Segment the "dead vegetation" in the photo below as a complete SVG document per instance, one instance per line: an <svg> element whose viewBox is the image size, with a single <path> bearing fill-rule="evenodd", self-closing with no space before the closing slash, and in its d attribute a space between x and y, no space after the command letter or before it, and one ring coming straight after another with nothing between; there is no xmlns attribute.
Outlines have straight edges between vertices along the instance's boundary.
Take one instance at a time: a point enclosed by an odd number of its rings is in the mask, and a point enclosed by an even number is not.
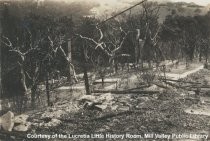
<svg viewBox="0 0 210 141"><path fill-rule="evenodd" d="M0 125L3 130L0 131L0 139L11 140L27 139L26 134L49 134L61 134L66 135L70 134L115 133L130 133L134 134L155 133L202 133L210 135L210 72L208 63L209 41L208 36L210 32L208 28L209 21L204 20L209 17L209 13L203 16L193 17L184 17L172 14L167 16L162 24L158 22L160 6L157 2L148 2L144 0L109 18L102 20L95 17L80 17L75 22L73 16L56 16L52 13L37 15L37 11L42 10L44 6L33 4L35 10L14 20L14 29L12 24L8 26L3 22L5 29L2 37L4 66L3 91L5 98L0 101L1 110ZM5 2L3 18L9 22L14 17L10 14L8 6ZM133 7L140 7L138 14L132 14ZM25 20L30 24L19 28ZM18 30L13 34L12 30Z"/></svg>

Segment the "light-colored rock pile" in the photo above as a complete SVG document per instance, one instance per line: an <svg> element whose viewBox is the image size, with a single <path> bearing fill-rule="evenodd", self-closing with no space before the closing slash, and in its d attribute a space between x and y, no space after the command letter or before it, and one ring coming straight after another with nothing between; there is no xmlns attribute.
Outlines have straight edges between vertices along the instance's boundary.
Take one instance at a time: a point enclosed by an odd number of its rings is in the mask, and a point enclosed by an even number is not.
<svg viewBox="0 0 210 141"><path fill-rule="evenodd" d="M80 105L85 108L89 109L93 108L97 108L97 109L102 111L112 106L114 102L114 98L111 93L105 93L107 94L97 95L99 96L93 95L85 95L78 99L79 103L79 105Z"/></svg>
<svg viewBox="0 0 210 141"><path fill-rule="evenodd" d="M0 117L0 125L1 129L3 129L5 131L11 132L12 130L16 131L20 131L23 132L28 131L31 125L31 123L27 121L27 120L29 116L27 115L21 114L23 115L14 116L14 113L10 111L8 111L8 112Z"/></svg>

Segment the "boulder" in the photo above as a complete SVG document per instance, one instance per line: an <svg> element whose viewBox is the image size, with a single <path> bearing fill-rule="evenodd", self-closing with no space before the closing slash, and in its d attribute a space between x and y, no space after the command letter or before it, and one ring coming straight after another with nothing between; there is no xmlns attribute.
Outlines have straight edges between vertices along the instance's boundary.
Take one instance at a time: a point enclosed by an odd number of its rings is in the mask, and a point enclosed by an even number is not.
<svg viewBox="0 0 210 141"><path fill-rule="evenodd" d="M85 95L78 99L79 103L79 105L81 105L86 109L91 109L89 110L93 109L91 110L95 109L101 111L105 110L105 109L113 104L113 102L114 98L111 93L105 93L107 94L97 95L99 96L89 95Z"/></svg>
<svg viewBox="0 0 210 141"><path fill-rule="evenodd" d="M0 125L2 129L3 127L3 130L11 132L14 126L14 113L10 111L7 112L7 113L0 117Z"/></svg>
<svg viewBox="0 0 210 141"><path fill-rule="evenodd" d="M28 131L31 126L31 123L30 122L26 122L28 123L21 124L17 126L16 126L12 129L15 131L25 132Z"/></svg>
<svg viewBox="0 0 210 141"><path fill-rule="evenodd" d="M29 116L24 114L16 116L15 115L14 122L15 123L23 124L26 123Z"/></svg>
<svg viewBox="0 0 210 141"><path fill-rule="evenodd" d="M91 95L84 95L80 98L79 99L78 101L81 103L85 103L84 102L88 101L96 103L97 101L95 96Z"/></svg>

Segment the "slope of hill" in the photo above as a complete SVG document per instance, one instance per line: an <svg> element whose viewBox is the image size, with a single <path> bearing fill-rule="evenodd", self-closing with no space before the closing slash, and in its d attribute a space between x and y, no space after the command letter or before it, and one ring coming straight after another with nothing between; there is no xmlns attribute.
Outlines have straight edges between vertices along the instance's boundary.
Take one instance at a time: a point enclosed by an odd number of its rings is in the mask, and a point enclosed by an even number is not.
<svg viewBox="0 0 210 141"><path fill-rule="evenodd" d="M158 5L160 6L159 15L159 22L163 22L166 16L173 13L174 14L180 15L183 16L189 16L202 15L206 14L209 10L210 8L210 4L206 6L201 6L194 3L178 2L158 1L159 2ZM100 5L100 7L94 7L94 11L97 11L94 13L98 13L96 15L100 17L103 16L104 18L104 13L106 13L106 15L111 15L112 13L122 11L122 9L126 9L128 7L137 3L137 1L131 1L131 2L118 5L119 6L114 5L115 7L114 9L113 6L106 4L108 5ZM133 14L137 13L142 10L140 9L142 8L137 7L130 12Z"/></svg>
<svg viewBox="0 0 210 141"><path fill-rule="evenodd" d="M159 20L160 22L164 21L165 17L170 14L175 14L183 16L188 16L203 15L207 13L207 8L202 6L197 5L194 3L177 2L175 3L169 2L165 2L167 3L160 3L159 6L161 7L160 10L159 14L160 16Z"/></svg>

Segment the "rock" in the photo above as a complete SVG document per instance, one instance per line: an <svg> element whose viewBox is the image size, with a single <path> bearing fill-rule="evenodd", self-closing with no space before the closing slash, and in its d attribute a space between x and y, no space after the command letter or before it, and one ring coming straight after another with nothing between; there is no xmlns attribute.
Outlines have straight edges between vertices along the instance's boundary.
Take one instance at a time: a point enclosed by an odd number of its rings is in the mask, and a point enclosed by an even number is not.
<svg viewBox="0 0 210 141"><path fill-rule="evenodd" d="M18 123L22 124L26 123L29 116L24 114L16 116L15 115L14 122L14 123Z"/></svg>
<svg viewBox="0 0 210 141"><path fill-rule="evenodd" d="M42 123L38 123L38 126L41 127L45 125L45 123L43 121Z"/></svg>
<svg viewBox="0 0 210 141"><path fill-rule="evenodd" d="M143 102L151 100L148 98L150 97L138 97L138 101Z"/></svg>
<svg viewBox="0 0 210 141"><path fill-rule="evenodd" d="M101 133L99 132L105 132L111 129L110 128L110 127L106 125L102 126L102 128L98 129L99 130L97 132Z"/></svg>
<svg viewBox="0 0 210 141"><path fill-rule="evenodd" d="M93 106L93 105L101 103L102 102L98 102L100 101L96 99L96 96L90 95L83 95L82 97L78 99L79 103L79 105L83 105L81 106L85 108L86 109L90 109L88 108Z"/></svg>
<svg viewBox="0 0 210 141"><path fill-rule="evenodd" d="M113 122L116 123L120 123L120 120L118 119L113 119Z"/></svg>
<svg viewBox="0 0 210 141"><path fill-rule="evenodd" d="M97 102L96 99L96 97L92 95L83 95L80 99L79 97L79 102L83 102L82 103L86 101Z"/></svg>
<svg viewBox="0 0 210 141"><path fill-rule="evenodd" d="M119 105L114 105L112 106L111 107L112 112L113 111L117 110L118 106Z"/></svg>
<svg viewBox="0 0 210 141"><path fill-rule="evenodd" d="M50 112L48 111L44 112L41 116L42 119L47 117L52 118L59 118L67 112L63 110L57 110Z"/></svg>
<svg viewBox="0 0 210 141"><path fill-rule="evenodd" d="M111 93L107 93L99 96L87 95L82 96L79 100L81 102L89 101L94 103L103 102L109 102L113 100L114 98Z"/></svg>
<svg viewBox="0 0 210 141"><path fill-rule="evenodd" d="M32 123L33 126L39 126L39 123Z"/></svg>
<svg viewBox="0 0 210 141"><path fill-rule="evenodd" d="M121 111L128 111L129 109L129 107L119 107L118 110Z"/></svg>
<svg viewBox="0 0 210 141"><path fill-rule="evenodd" d="M200 104L205 104L205 103L204 99L200 99Z"/></svg>
<svg viewBox="0 0 210 141"><path fill-rule="evenodd" d="M78 101L79 101L79 105L84 105L82 106L86 109L93 109L97 108L95 109L102 111L106 109L107 107L112 105L114 101L113 102L114 98L111 93L105 93L107 94L99 95L100 96L86 95L82 96Z"/></svg>
<svg viewBox="0 0 210 141"><path fill-rule="evenodd" d="M43 125L46 127L52 127L57 126L62 122L60 120L56 119L52 119L51 121Z"/></svg>
<svg viewBox="0 0 210 141"><path fill-rule="evenodd" d="M0 117L0 124L3 129L3 130L11 132L14 126L14 113L10 111L7 112L7 113Z"/></svg>
<svg viewBox="0 0 210 141"><path fill-rule="evenodd" d="M28 123L17 125L19 126L15 126L13 129L16 131L24 132L28 131L31 126L31 123L30 122L26 122Z"/></svg>
<svg viewBox="0 0 210 141"><path fill-rule="evenodd" d="M98 108L102 110L101 111L105 110L107 107L107 105L96 105L94 106Z"/></svg>
<svg viewBox="0 0 210 141"><path fill-rule="evenodd" d="M153 85L149 87L144 90L148 90L149 92L149 90L154 91L152 90L157 90L159 88L155 85Z"/></svg>
<svg viewBox="0 0 210 141"><path fill-rule="evenodd" d="M83 105L84 109L88 109L93 106L94 103L89 101L86 101Z"/></svg>
<svg viewBox="0 0 210 141"><path fill-rule="evenodd" d="M114 98L112 94L110 93L105 93L107 94L100 95L99 99L98 97L99 100L109 102L113 100Z"/></svg>
<svg viewBox="0 0 210 141"><path fill-rule="evenodd" d="M195 91L188 91L188 94L191 95L195 95Z"/></svg>
<svg viewBox="0 0 210 141"><path fill-rule="evenodd" d="M134 107L137 109L141 109L145 106L144 103L140 103L136 106Z"/></svg>

